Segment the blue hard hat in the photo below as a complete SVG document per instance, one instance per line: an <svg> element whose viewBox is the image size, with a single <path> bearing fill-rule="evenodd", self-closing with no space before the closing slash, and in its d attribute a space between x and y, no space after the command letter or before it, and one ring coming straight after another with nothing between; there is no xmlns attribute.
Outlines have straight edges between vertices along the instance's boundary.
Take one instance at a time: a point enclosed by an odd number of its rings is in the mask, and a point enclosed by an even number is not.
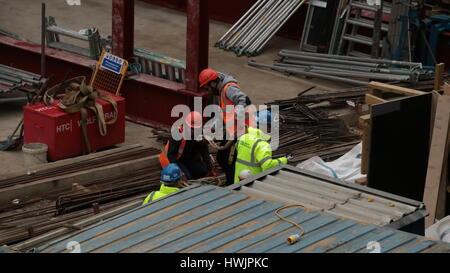
<svg viewBox="0 0 450 273"><path fill-rule="evenodd" d="M257 113L256 121L258 125L261 124L265 124L270 125L272 121L272 115L270 111L268 110L262 110Z"/></svg>
<svg viewBox="0 0 450 273"><path fill-rule="evenodd" d="M177 164L172 163L163 168L161 175L160 180L164 182L173 182L179 180L181 177L181 171Z"/></svg>

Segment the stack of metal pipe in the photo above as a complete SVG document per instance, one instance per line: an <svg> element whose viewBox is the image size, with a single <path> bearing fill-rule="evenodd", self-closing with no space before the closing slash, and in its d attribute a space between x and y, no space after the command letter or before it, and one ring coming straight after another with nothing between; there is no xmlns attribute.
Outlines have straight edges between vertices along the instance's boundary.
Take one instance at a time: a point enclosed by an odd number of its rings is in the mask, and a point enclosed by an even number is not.
<svg viewBox="0 0 450 273"><path fill-rule="evenodd" d="M6 93L11 92L15 90L26 88L39 88L45 80L40 75L8 66L0 64L0 93Z"/></svg>
<svg viewBox="0 0 450 273"><path fill-rule="evenodd" d="M215 46L229 51L233 51L239 56L244 55L251 56L258 55L262 49L294 13L307 1L305 0L259 0L216 42Z"/></svg>
<svg viewBox="0 0 450 273"><path fill-rule="evenodd" d="M370 80L394 82L407 82L416 83L421 80L431 79L434 74L423 69L421 63L408 62L380 59L336 55L287 50L281 50L278 54L280 58L273 65L261 64L252 61L248 62L251 66L268 68L282 72L310 77L343 82L359 86L367 85Z"/></svg>

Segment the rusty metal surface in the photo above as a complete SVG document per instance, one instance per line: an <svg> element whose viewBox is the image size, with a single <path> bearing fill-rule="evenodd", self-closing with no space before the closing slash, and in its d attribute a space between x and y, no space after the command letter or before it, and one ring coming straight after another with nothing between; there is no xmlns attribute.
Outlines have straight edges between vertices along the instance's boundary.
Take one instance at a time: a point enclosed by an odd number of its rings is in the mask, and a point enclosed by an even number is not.
<svg viewBox="0 0 450 273"><path fill-rule="evenodd" d="M380 252L450 252L450 245L412 234L384 227L365 224L326 213L295 207L285 209L280 212L284 217L301 224L306 233L296 244L288 245L285 238L299 232L298 228L278 218L274 213L276 209L282 207L282 203L259 199L231 190L214 186L196 184L148 204L129 211L66 236L54 239L34 248L33 251L46 253L69 252L68 243L74 241L80 244L81 253L98 252L116 253L123 252L157 252L172 253L176 252L191 253L219 252L226 253L249 252L253 253L270 252L370 252L374 249L367 249L368 243L374 241L380 244Z"/></svg>
<svg viewBox="0 0 450 273"><path fill-rule="evenodd" d="M133 49L134 47L134 7L135 5L134 0L113 0L112 3L112 48L113 54L118 56L127 60L134 55Z"/></svg>
<svg viewBox="0 0 450 273"><path fill-rule="evenodd" d="M320 177L295 167L289 166L273 169L265 174L255 178L251 178L245 183L245 187L238 188L231 186L252 196L280 202L287 204L292 203L300 204L309 209L320 210L338 216L342 216L352 220L374 225L386 225L400 220L406 216L424 208L422 203L402 198L397 200L394 196L372 191L368 188L352 186L356 184L348 183L343 181L337 182L331 178Z"/></svg>

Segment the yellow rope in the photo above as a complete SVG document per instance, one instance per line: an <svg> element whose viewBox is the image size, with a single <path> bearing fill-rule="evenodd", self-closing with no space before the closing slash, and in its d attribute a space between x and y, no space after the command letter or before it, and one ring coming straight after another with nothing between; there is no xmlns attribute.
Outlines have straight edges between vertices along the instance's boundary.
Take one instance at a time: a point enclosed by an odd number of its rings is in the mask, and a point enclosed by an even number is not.
<svg viewBox="0 0 450 273"><path fill-rule="evenodd" d="M299 238L303 236L305 232L302 226L299 224L280 215L279 212L284 209L292 207L299 207L306 208L302 205L298 204L289 204L277 209L275 212L275 213L281 220L285 221L294 225L301 230L301 233L297 235L292 235L287 238L287 242L290 244L293 244L297 242Z"/></svg>

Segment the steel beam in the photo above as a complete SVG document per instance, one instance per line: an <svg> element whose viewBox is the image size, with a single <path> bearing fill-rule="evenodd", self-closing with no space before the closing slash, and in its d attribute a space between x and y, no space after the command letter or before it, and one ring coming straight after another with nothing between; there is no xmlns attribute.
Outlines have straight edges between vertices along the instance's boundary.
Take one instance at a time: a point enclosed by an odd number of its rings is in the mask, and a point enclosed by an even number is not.
<svg viewBox="0 0 450 273"><path fill-rule="evenodd" d="M134 0L112 0L112 53L124 59L128 59L134 55L133 49L134 47Z"/></svg>
<svg viewBox="0 0 450 273"><path fill-rule="evenodd" d="M187 18L186 51L186 78L185 82L187 90L195 92L198 90L198 76L201 70L208 67L208 55L209 47L208 49L209 35L209 22L207 1L195 0L187 0Z"/></svg>

